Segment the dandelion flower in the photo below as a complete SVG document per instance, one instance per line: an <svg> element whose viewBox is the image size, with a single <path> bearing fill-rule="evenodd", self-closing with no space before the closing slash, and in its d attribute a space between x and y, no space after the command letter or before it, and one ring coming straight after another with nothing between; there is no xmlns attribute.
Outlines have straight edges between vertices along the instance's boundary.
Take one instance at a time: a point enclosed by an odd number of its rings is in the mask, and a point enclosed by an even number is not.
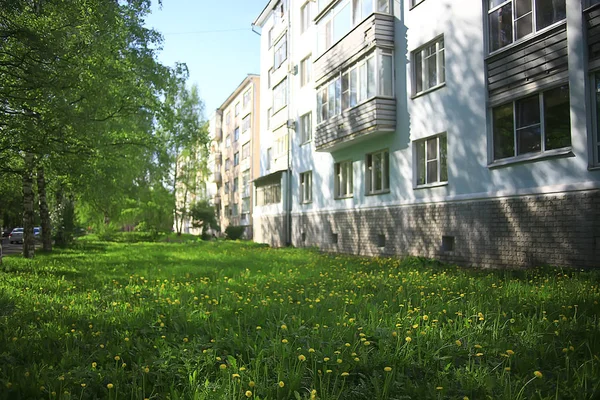
<svg viewBox="0 0 600 400"><path fill-rule="evenodd" d="M409 343L413 340L412 339L410 336L407 336L405 339L406 342Z"/></svg>
<svg viewBox="0 0 600 400"><path fill-rule="evenodd" d="M539 371L534 371L534 376L537 378L542 378L543 376L543 374Z"/></svg>
<svg viewBox="0 0 600 400"><path fill-rule="evenodd" d="M285 344L289 343L288 342L288 340L286 339L282 339L282 341L281 342Z"/></svg>
<svg viewBox="0 0 600 400"><path fill-rule="evenodd" d="M456 340L455 343L457 346L461 346L462 344L463 343L459 340Z"/></svg>
<svg viewBox="0 0 600 400"><path fill-rule="evenodd" d="M97 367L97 363L96 362L92 362L91 366L95 369Z"/></svg>
<svg viewBox="0 0 600 400"><path fill-rule="evenodd" d="M484 355L483 353L476 353L476 356L479 357L480 357Z"/></svg>
<svg viewBox="0 0 600 400"><path fill-rule="evenodd" d="M392 368L388 366L387 365L384 369L385 372L391 372L392 370Z"/></svg>
<svg viewBox="0 0 600 400"><path fill-rule="evenodd" d="M219 367L221 370L225 370L227 367L227 365L225 364L220 364Z"/></svg>
<svg viewBox="0 0 600 400"><path fill-rule="evenodd" d="M505 367L504 370L508 372L510 372L511 368L512 367Z"/></svg>
<svg viewBox="0 0 600 400"><path fill-rule="evenodd" d="M332 370L329 369L324 372L328 373L332 373Z"/></svg>
<svg viewBox="0 0 600 400"><path fill-rule="evenodd" d="M340 364L344 361L342 359L338 359L335 361L339 364Z"/></svg>
<svg viewBox="0 0 600 400"><path fill-rule="evenodd" d="M442 386L438 386L437 385L436 390L443 390L443 387Z"/></svg>
<svg viewBox="0 0 600 400"><path fill-rule="evenodd" d="M119 361L120 360L120 356L118 355L117 355L114 357L115 361Z"/></svg>
<svg viewBox="0 0 600 400"><path fill-rule="evenodd" d="M62 375L58 377L59 382L60 381L64 381L65 379L64 375Z"/></svg>
<svg viewBox="0 0 600 400"><path fill-rule="evenodd" d="M233 375L232 373L232 378L237 379L235 378L240 378L240 375L236 373L234 373Z"/></svg>
<svg viewBox="0 0 600 400"><path fill-rule="evenodd" d="M252 388L255 387L255 383L254 381L250 381L248 385Z"/></svg>
<svg viewBox="0 0 600 400"><path fill-rule="evenodd" d="M109 383L108 382L107 387L110 391L111 388L112 390L114 386L112 383Z"/></svg>
<svg viewBox="0 0 600 400"><path fill-rule="evenodd" d="M84 388L87 386L86 383L81 383L81 387Z"/></svg>
<svg viewBox="0 0 600 400"><path fill-rule="evenodd" d="M510 355L509 356L514 354L514 351L510 349L508 350L506 350L506 354Z"/></svg>
<svg viewBox="0 0 600 400"><path fill-rule="evenodd" d="M190 340L186 337L184 337L183 340L184 343L186 343Z"/></svg>
<svg viewBox="0 0 600 400"><path fill-rule="evenodd" d="M360 358L359 357L355 357L354 360L355 362L359 362L360 360Z"/></svg>
<svg viewBox="0 0 600 400"><path fill-rule="evenodd" d="M327 362L331 359L328 357L324 357L324 361Z"/></svg>
<svg viewBox="0 0 600 400"><path fill-rule="evenodd" d="M473 346L477 349L481 349L483 347L481 345L477 344Z"/></svg>
<svg viewBox="0 0 600 400"><path fill-rule="evenodd" d="M423 318L424 321L427 321L429 319L428 315L424 315Z"/></svg>
<svg viewBox="0 0 600 400"><path fill-rule="evenodd" d="M369 341L365 341L363 344L366 346L369 346L370 344L370 342Z"/></svg>
<svg viewBox="0 0 600 400"><path fill-rule="evenodd" d="M246 370L246 368L245 367L241 367L240 366L239 371L243 371L242 372Z"/></svg>
<svg viewBox="0 0 600 400"><path fill-rule="evenodd" d="M285 384L283 381L279 381L278 385L280 385L278 386L282 388L286 385Z"/></svg>
<svg viewBox="0 0 600 400"><path fill-rule="evenodd" d="M301 353L298 357L298 360L301 361L301 362L306 360L306 357L302 354Z"/></svg>
<svg viewBox="0 0 600 400"><path fill-rule="evenodd" d="M249 390L245 392L245 396L249 398L252 397L253 394L252 391Z"/></svg>
<svg viewBox="0 0 600 400"><path fill-rule="evenodd" d="M349 376L349 373L348 372L344 372L340 375L344 377L346 376Z"/></svg>
<svg viewBox="0 0 600 400"><path fill-rule="evenodd" d="M262 329L261 326L257 326L256 329L257 330L261 330Z"/></svg>
<svg viewBox="0 0 600 400"><path fill-rule="evenodd" d="M287 330L287 326L284 324L282 325L281 326L282 331L283 330Z"/></svg>
<svg viewBox="0 0 600 400"><path fill-rule="evenodd" d="M149 373L150 370L149 367L145 367L144 370L145 373Z"/></svg>
<svg viewBox="0 0 600 400"><path fill-rule="evenodd" d="M316 351L312 348L309 348L308 352L310 353L314 353Z"/></svg>

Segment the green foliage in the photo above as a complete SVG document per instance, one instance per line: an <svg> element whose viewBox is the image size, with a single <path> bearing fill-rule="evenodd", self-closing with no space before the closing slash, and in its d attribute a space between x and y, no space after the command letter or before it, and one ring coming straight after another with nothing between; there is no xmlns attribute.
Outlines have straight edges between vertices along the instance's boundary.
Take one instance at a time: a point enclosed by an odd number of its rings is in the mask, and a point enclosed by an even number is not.
<svg viewBox="0 0 600 400"><path fill-rule="evenodd" d="M219 228L215 213L215 208L206 200L200 200L193 204L190 209L189 214L192 221L193 227L198 228L202 228L203 239L208 236L208 231L212 229L219 232Z"/></svg>
<svg viewBox="0 0 600 400"><path fill-rule="evenodd" d="M225 230L225 234L228 240L237 240L241 239L244 233L246 227L240 226L229 225Z"/></svg>
<svg viewBox="0 0 600 400"><path fill-rule="evenodd" d="M299 249L272 249L250 243L223 241L210 242L110 243L94 241L87 237L76 240L77 247L29 260L6 256L0 275L0 384L0 399L39 398L170 398L243 399L247 390L255 399L309 399L313 389L318 399L519 399L598 399L600 387L600 341L597 318L600 272L553 269L549 268L526 271L493 271L456 268L422 259L405 260L335 256Z"/></svg>

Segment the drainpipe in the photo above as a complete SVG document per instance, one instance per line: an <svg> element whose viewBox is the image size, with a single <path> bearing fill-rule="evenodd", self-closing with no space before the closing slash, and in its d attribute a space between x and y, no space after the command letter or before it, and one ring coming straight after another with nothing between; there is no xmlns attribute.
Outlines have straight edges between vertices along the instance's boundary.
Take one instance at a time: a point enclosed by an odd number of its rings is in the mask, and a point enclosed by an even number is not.
<svg viewBox="0 0 600 400"><path fill-rule="evenodd" d="M287 127L288 133L287 168L287 174L288 176L286 188L287 194L287 220L286 245L291 247L292 243L292 180L293 182L292 171L291 153L292 145L292 135L295 131L295 124L293 128ZM292 51L292 44L293 42L291 32L291 0L283 0L287 6L287 36L288 66L291 62L293 68ZM289 65L287 74L288 78L288 107L287 111L288 117L286 123L291 119L290 117L292 113L292 91L293 85L292 80L293 74L290 73L290 68Z"/></svg>

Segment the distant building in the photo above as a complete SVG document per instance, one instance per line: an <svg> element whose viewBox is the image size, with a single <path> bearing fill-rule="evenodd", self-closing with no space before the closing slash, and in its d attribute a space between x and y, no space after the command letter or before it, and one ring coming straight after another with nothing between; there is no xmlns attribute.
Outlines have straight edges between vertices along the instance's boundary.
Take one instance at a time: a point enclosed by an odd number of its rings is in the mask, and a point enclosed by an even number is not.
<svg viewBox="0 0 600 400"><path fill-rule="evenodd" d="M526 266L544 264L600 267L600 139L598 116L600 81L600 1L564 0L491 1L477 0L333 0L271 0L253 23L261 29L261 95L260 172L254 181L256 197L254 213L254 240L274 245L317 246L322 250L367 255L414 255L479 266Z"/></svg>
<svg viewBox="0 0 600 400"><path fill-rule="evenodd" d="M222 232L230 225L245 227L245 236L249 239L253 238L252 225L252 215L254 199L252 188L252 181L258 174L259 162L258 157L260 145L259 141L260 121L259 109L260 99L260 77L250 73L219 108L210 122L212 135L211 148L211 168L215 185L213 198Z"/></svg>

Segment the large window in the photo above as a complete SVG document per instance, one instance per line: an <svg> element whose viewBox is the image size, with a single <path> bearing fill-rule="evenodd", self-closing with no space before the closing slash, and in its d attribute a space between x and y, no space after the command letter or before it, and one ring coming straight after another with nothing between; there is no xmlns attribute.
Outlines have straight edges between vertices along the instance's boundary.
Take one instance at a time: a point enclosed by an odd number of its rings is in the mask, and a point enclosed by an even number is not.
<svg viewBox="0 0 600 400"><path fill-rule="evenodd" d="M331 46L340 40L354 28L375 11L382 13L390 13L390 0L346 0L340 2L329 11L318 23L318 52L321 54L328 50Z"/></svg>
<svg viewBox="0 0 600 400"><path fill-rule="evenodd" d="M267 185L256 187L256 197L255 204L258 206L262 206L270 204L281 203L281 184L279 183Z"/></svg>
<svg viewBox="0 0 600 400"><path fill-rule="evenodd" d="M250 170L247 170L242 173L242 197L245 198L250 196Z"/></svg>
<svg viewBox="0 0 600 400"><path fill-rule="evenodd" d="M336 163L334 167L335 171L335 186L334 190L336 198L344 198L353 196L353 166L352 161L345 161L343 162Z"/></svg>
<svg viewBox="0 0 600 400"><path fill-rule="evenodd" d="M235 116L238 116L240 112L241 108L240 104L239 102L235 104Z"/></svg>
<svg viewBox="0 0 600 400"><path fill-rule="evenodd" d="M240 130L239 126L234 129L234 142L239 140Z"/></svg>
<svg viewBox="0 0 600 400"><path fill-rule="evenodd" d="M447 137L445 133L426 139L415 141L416 163L416 186L433 184L448 181L447 162Z"/></svg>
<svg viewBox="0 0 600 400"><path fill-rule="evenodd" d="M308 171L300 174L300 188L301 192L300 195L300 199L301 203L308 203L312 201L312 171Z"/></svg>
<svg viewBox="0 0 600 400"><path fill-rule="evenodd" d="M300 137L300 145L310 141L312 138L312 113L308 112L310 113L305 114L300 117L299 131Z"/></svg>
<svg viewBox="0 0 600 400"><path fill-rule="evenodd" d="M370 55L352 66L333 79L317 89L317 122L320 123L340 114L341 112L375 96L382 96L393 97L393 80L392 76L393 68L391 51L380 50Z"/></svg>
<svg viewBox="0 0 600 400"><path fill-rule="evenodd" d="M287 105L287 78L285 78L273 88L273 112L275 113Z"/></svg>
<svg viewBox="0 0 600 400"><path fill-rule="evenodd" d="M544 28L549 26L566 18L566 0L488 0L488 11L489 45L492 52Z"/></svg>
<svg viewBox="0 0 600 400"><path fill-rule="evenodd" d="M570 119L569 87L565 85L544 92L493 108L493 128L494 160L503 159L531 153L542 153L546 151L571 147Z"/></svg>
<svg viewBox="0 0 600 400"><path fill-rule="evenodd" d="M413 69L413 94L417 94L428 90L444 83L445 81L445 63L444 40L442 36L416 50L412 53Z"/></svg>
<svg viewBox="0 0 600 400"><path fill-rule="evenodd" d="M300 61L300 83L301 87L303 87L309 83L310 83L311 79L311 57L309 56Z"/></svg>
<svg viewBox="0 0 600 400"><path fill-rule="evenodd" d="M228 171L230 169L231 165L231 159L227 158L225 161L225 170Z"/></svg>
<svg viewBox="0 0 600 400"><path fill-rule="evenodd" d="M251 89L248 89L243 95L243 106L246 107L249 103L251 99Z"/></svg>
<svg viewBox="0 0 600 400"><path fill-rule="evenodd" d="M233 161L233 165L235 166L239 165L240 158L239 157L239 152L235 152L237 153L234 153Z"/></svg>
<svg viewBox="0 0 600 400"><path fill-rule="evenodd" d="M375 194L387 192L389 191L389 152L386 150L377 152L366 155L366 169L365 173L366 177L366 194Z"/></svg>
<svg viewBox="0 0 600 400"><path fill-rule="evenodd" d="M242 132L245 132L250 129L250 114L247 114L242 120Z"/></svg>
<svg viewBox="0 0 600 400"><path fill-rule="evenodd" d="M276 70L280 67L287 58L287 35L284 35L278 42L275 46L274 57L274 65L273 69Z"/></svg>
<svg viewBox="0 0 600 400"><path fill-rule="evenodd" d="M235 179L234 177L233 184L233 193L236 193L238 190L239 180L240 179L236 177Z"/></svg>
<svg viewBox="0 0 600 400"><path fill-rule="evenodd" d="M231 145L231 137L228 133L228 135L226 135L225 141L226 147L230 147Z"/></svg>
<svg viewBox="0 0 600 400"><path fill-rule="evenodd" d="M311 22L311 1L307 1L301 8L300 10L301 20L300 28L301 30L301 34L305 32L309 29Z"/></svg>
<svg viewBox="0 0 600 400"><path fill-rule="evenodd" d="M246 142L242 147L242 159L247 159L250 155L250 142Z"/></svg>

